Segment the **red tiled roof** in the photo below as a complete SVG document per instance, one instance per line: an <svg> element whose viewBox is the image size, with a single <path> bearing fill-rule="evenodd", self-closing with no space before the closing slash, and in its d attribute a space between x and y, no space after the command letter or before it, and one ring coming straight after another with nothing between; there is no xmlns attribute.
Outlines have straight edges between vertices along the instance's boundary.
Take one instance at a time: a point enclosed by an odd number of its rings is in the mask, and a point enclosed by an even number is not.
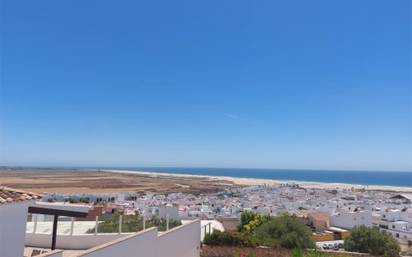
<svg viewBox="0 0 412 257"><path fill-rule="evenodd" d="M26 201L31 200L40 199L41 197L40 195L30 192L23 191L6 187L4 187L0 186L0 204L5 204L9 203Z"/></svg>

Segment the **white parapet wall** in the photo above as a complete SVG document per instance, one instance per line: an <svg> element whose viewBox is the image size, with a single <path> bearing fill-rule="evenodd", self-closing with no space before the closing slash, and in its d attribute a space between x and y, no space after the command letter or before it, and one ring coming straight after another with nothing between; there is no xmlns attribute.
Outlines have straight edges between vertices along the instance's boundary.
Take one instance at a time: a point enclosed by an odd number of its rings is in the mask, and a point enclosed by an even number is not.
<svg viewBox="0 0 412 257"><path fill-rule="evenodd" d="M153 250L160 246L154 244L157 240L157 228L150 228L150 229L109 242L91 249L75 257L78 257L137 257L141 256L148 257L155 257Z"/></svg>
<svg viewBox="0 0 412 257"><path fill-rule="evenodd" d="M171 257L199 257L200 253L200 242L201 224L199 220L185 222L185 224L174 228L166 232L158 232L156 228L151 228L137 233L117 234L107 234L57 235L57 243L56 247L59 249L72 250L87 250L80 255L72 257L160 257L164 256ZM51 234L26 233L26 246L42 248L49 248L51 244ZM49 255L53 257L59 257L58 253L56 256Z"/></svg>
<svg viewBox="0 0 412 257"><path fill-rule="evenodd" d="M77 250L84 250L92 248L109 242L118 239L131 235L131 233L124 234L112 233L96 234L69 235L57 235L56 242L56 249ZM29 247L44 248L50 248L52 240L52 234L30 233L26 233L25 245Z"/></svg>
<svg viewBox="0 0 412 257"><path fill-rule="evenodd" d="M200 221L197 220L180 226L159 234L156 228L151 228L134 234L128 235L94 247L74 257L157 257L200 257ZM79 236L71 236L76 238Z"/></svg>
<svg viewBox="0 0 412 257"><path fill-rule="evenodd" d="M200 241L201 225L199 220L195 220L197 221L190 222L184 225L177 227L162 234L157 238L157 242L154 242L154 246L158 253L154 256L186 257L200 257ZM144 257L144 255L138 255L138 257ZM158 247L155 246L158 245Z"/></svg>

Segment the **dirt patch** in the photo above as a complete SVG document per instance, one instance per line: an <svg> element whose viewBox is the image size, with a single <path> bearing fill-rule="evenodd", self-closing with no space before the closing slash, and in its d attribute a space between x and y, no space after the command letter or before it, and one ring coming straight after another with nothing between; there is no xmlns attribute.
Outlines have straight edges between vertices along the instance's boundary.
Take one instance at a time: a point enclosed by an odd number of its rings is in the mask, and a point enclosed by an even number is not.
<svg viewBox="0 0 412 257"><path fill-rule="evenodd" d="M61 193L101 193L124 192L140 192L165 193L180 192L197 194L204 193L218 192L227 189L240 188L231 181L213 179L204 177L180 177L161 175L151 175L107 172L86 170L70 169L20 168L0 168L0 185L21 189L38 193L48 192Z"/></svg>

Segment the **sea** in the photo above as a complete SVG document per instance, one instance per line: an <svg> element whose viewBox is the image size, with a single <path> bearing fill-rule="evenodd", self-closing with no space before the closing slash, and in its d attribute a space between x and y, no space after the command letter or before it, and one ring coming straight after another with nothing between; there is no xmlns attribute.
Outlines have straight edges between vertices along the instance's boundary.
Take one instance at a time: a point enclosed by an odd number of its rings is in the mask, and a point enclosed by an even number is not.
<svg viewBox="0 0 412 257"><path fill-rule="evenodd" d="M153 172L191 175L220 176L242 178L269 179L288 181L301 182L335 183L344 184L389 186L400 187L412 187L412 172L402 171L354 171L332 170L300 170L278 169L258 169L236 168L201 168L179 167L116 167L105 167L105 169L120 170Z"/></svg>

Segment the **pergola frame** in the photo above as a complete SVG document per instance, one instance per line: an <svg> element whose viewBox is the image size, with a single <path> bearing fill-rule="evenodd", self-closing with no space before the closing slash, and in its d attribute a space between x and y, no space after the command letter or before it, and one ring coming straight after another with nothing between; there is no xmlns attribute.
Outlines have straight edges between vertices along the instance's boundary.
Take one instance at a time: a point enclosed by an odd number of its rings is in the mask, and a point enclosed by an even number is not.
<svg viewBox="0 0 412 257"><path fill-rule="evenodd" d="M28 212L32 214L37 214L50 215L54 216L53 224L52 241L51 250L55 250L56 246L57 231L58 221L59 216L74 217L82 218L87 217L88 213L89 212L85 212L71 211L59 209L40 207L33 207L33 206L28 208Z"/></svg>

